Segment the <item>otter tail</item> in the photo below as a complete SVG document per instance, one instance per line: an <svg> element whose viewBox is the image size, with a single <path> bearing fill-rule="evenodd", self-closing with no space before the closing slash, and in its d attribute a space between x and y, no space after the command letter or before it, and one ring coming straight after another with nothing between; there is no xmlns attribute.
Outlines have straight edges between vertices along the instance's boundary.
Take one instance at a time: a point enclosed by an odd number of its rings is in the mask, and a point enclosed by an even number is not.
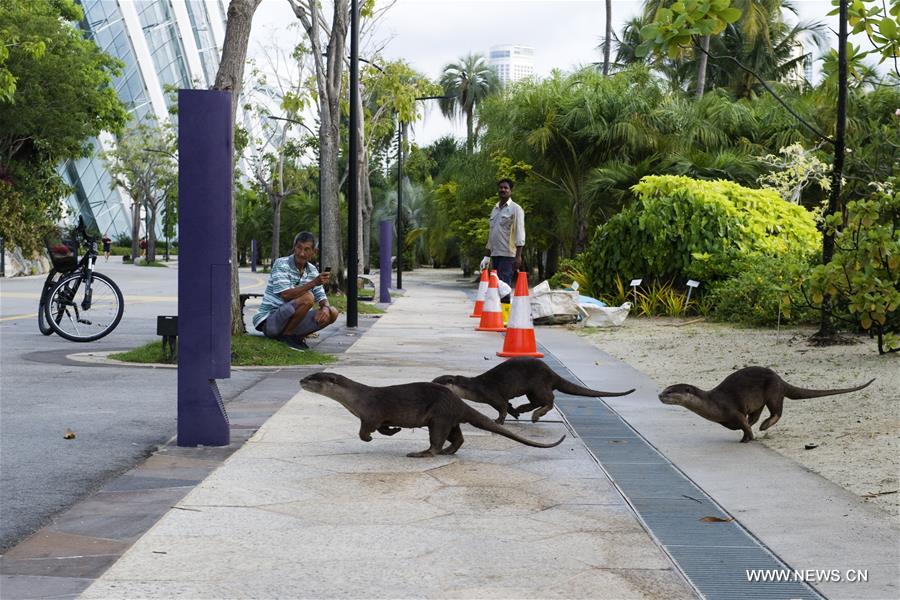
<svg viewBox="0 0 900 600"><path fill-rule="evenodd" d="M466 406L466 410L464 414L464 421L480 429L496 433L523 444L534 447L543 448L549 448L557 446L565 439L566 435L563 435L558 441L551 443L541 443L522 437L503 427L473 408Z"/></svg>
<svg viewBox="0 0 900 600"><path fill-rule="evenodd" d="M870 385L875 380L874 378L866 383L855 387L842 389L817 390L801 388L790 385L785 382L785 396L791 399L807 399L852 392L860 390Z"/></svg>
<svg viewBox="0 0 900 600"><path fill-rule="evenodd" d="M622 392L612 392L600 391L580 386L559 376L553 388L567 394L592 397L614 397L628 395L636 390L632 389Z"/></svg>

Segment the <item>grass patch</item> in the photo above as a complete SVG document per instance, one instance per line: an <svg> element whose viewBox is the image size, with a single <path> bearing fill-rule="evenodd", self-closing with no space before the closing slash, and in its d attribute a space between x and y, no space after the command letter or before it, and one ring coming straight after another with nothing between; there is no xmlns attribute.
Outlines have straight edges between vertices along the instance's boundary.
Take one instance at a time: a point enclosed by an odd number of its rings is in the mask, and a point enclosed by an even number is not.
<svg viewBox="0 0 900 600"><path fill-rule="evenodd" d="M232 366L288 366L332 363L337 360L334 356L310 350L297 351L280 342L257 335L232 336ZM162 341L155 341L126 352L111 354L110 358L126 362L149 364L175 364L163 358Z"/></svg>
<svg viewBox="0 0 900 600"><path fill-rule="evenodd" d="M386 311L374 305L373 303L364 301L357 301L357 308L358 314L384 314ZM328 299L329 303L343 313L346 313L347 307L347 297L343 294L329 294Z"/></svg>
<svg viewBox="0 0 900 600"><path fill-rule="evenodd" d="M152 261L148 261L144 259L138 260L137 266L148 267L159 267L168 268L168 265L164 262L156 260Z"/></svg>

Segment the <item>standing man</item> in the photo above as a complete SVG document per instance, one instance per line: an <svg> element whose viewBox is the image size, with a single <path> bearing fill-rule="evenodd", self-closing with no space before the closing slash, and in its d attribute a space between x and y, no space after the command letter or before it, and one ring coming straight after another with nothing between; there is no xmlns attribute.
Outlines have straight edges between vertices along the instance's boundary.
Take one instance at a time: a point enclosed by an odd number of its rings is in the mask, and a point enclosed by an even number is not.
<svg viewBox="0 0 900 600"><path fill-rule="evenodd" d="M304 350L309 348L304 340L306 336L335 322L339 314L336 308L329 305L323 285L329 282L330 272L319 273L318 269L308 261L316 255L315 238L311 232L301 232L294 237L293 255L279 258L274 261L262 301L252 320L255 328L267 337L282 341L293 349ZM312 309L317 303L319 309Z"/></svg>
<svg viewBox="0 0 900 600"><path fill-rule="evenodd" d="M512 201L511 194L513 183L510 179L503 178L498 183L498 202L493 209L490 216L490 229L487 249L489 256L485 256L481 263L482 270L490 264L497 270L498 278L511 287L515 286L513 278L515 272L519 270L522 265L522 253L525 242L525 221L524 212L521 206ZM509 303L509 294L502 299L504 303Z"/></svg>

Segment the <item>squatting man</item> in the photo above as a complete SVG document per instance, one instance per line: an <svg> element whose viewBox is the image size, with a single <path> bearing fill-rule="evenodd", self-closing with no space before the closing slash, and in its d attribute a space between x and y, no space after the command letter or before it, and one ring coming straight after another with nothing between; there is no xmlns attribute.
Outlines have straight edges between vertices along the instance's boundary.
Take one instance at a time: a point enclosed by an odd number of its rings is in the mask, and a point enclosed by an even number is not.
<svg viewBox="0 0 900 600"><path fill-rule="evenodd" d="M331 272L320 272L310 261L316 254L315 238L311 232L301 232L294 237L292 255L279 258L274 261L262 301L252 320L255 328L269 338L280 340L292 348L299 350L309 349L303 338L335 322L339 314L338 310L330 306L323 285L329 283Z"/></svg>

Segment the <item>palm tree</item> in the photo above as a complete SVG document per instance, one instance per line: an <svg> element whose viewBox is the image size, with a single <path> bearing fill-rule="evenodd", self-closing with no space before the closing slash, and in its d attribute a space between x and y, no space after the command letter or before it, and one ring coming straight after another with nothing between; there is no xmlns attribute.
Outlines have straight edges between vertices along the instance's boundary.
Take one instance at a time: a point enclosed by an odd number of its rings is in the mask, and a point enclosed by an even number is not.
<svg viewBox="0 0 900 600"><path fill-rule="evenodd" d="M476 106L486 97L499 89L499 81L495 72L488 64L484 56L480 54L469 54L458 61L445 66L440 81L444 94L447 98L439 100L439 105L442 113L448 117L454 117L465 116L467 128L467 153L472 154L475 136L474 127L474 114Z"/></svg>
<svg viewBox="0 0 900 600"><path fill-rule="evenodd" d="M605 32L603 48L603 75L607 77L609 73L610 55L612 38L613 34L612 25L612 0L606 0L605 5L606 18L605 25Z"/></svg>

